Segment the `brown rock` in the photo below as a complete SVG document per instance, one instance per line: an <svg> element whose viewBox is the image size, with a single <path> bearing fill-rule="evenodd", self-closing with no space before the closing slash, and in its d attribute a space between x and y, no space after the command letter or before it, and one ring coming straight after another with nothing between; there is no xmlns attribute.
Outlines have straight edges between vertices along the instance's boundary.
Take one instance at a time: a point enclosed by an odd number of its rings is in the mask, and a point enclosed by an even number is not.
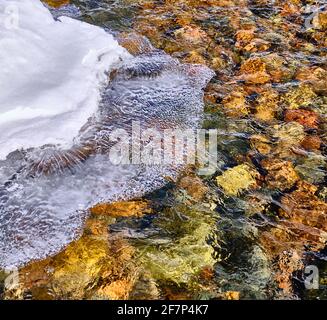
<svg viewBox="0 0 327 320"><path fill-rule="evenodd" d="M321 140L319 136L314 135L310 135L308 136L307 136L302 140L301 145L303 148L309 151L319 150L321 146Z"/></svg>
<svg viewBox="0 0 327 320"><path fill-rule="evenodd" d="M181 188L185 189L188 194L195 200L197 201L201 201L205 196L208 191L208 189L204 184L202 180L198 177L195 177L187 176L182 178L179 182L178 186Z"/></svg>
<svg viewBox="0 0 327 320"><path fill-rule="evenodd" d="M256 150L260 153L266 155L270 153L271 151L270 141L263 135L252 135L250 139L251 147Z"/></svg>
<svg viewBox="0 0 327 320"><path fill-rule="evenodd" d="M292 288L292 276L294 272L304 268L301 255L297 251L293 250L288 251L284 252L279 255L276 262L277 266L276 268L277 272L275 275L275 279L280 289L283 289L283 293L287 295L291 295L293 291Z"/></svg>
<svg viewBox="0 0 327 320"><path fill-rule="evenodd" d="M143 36L136 33L121 33L117 38L117 40L121 46L123 46L127 51L133 55L137 55L150 52L154 50L151 44L148 39L147 39Z"/></svg>

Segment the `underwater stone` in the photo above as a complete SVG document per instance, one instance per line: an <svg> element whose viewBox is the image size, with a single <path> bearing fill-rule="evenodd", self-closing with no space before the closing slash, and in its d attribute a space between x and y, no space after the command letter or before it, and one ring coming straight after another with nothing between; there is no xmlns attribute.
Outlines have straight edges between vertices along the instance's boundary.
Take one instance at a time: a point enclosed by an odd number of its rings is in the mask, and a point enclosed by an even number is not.
<svg viewBox="0 0 327 320"><path fill-rule="evenodd" d="M262 167L268 171L268 173L265 178L267 183L270 188L276 188L281 190L285 190L290 188L300 179L297 173L294 169L292 162L279 160L280 159L266 159L261 162Z"/></svg>
<svg viewBox="0 0 327 320"><path fill-rule="evenodd" d="M221 175L216 178L217 183L223 190L227 195L234 196L239 195L242 191L247 190L251 188L254 188L257 184L256 178L260 176L258 172L247 164L242 164L227 170Z"/></svg>

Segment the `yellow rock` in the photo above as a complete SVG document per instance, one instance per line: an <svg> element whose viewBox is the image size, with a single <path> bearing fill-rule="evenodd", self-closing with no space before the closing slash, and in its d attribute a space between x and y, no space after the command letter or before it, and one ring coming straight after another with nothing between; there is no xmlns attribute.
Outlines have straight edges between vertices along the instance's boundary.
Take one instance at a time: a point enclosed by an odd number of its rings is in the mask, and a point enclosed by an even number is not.
<svg viewBox="0 0 327 320"><path fill-rule="evenodd" d="M214 57L211 62L211 67L215 70L219 70L223 69L226 65L226 63L222 58L218 57Z"/></svg>
<svg viewBox="0 0 327 320"><path fill-rule="evenodd" d="M216 221L210 214L182 205L181 206L167 209L162 217L155 221L155 226L166 230L167 234L172 234L173 240L159 245L155 243L144 243L137 246L139 254L136 257L140 264L151 276L156 282L165 285L171 283L190 288L197 285L197 280L204 268L212 268L217 260L214 256L215 251L212 245L207 242L208 237L215 228Z"/></svg>
<svg viewBox="0 0 327 320"><path fill-rule="evenodd" d="M278 105L279 97L278 93L273 90L269 90L267 91L262 93L256 102L257 102L255 117L259 120L264 121L264 122L271 121L275 118L275 114L278 109Z"/></svg>
<svg viewBox="0 0 327 320"><path fill-rule="evenodd" d="M282 157L287 157L293 153L293 148L298 148L305 137L304 127L300 124L296 122L290 122L288 123L284 123L279 125L275 125L271 127L272 135L273 137L278 139L276 148L275 153Z"/></svg>
<svg viewBox="0 0 327 320"><path fill-rule="evenodd" d="M241 91L237 92L238 91L234 92L233 92L224 98L222 102L223 105L226 113L231 116L235 116L237 117L247 115L249 112L249 107L246 101L245 94L245 93Z"/></svg>
<svg viewBox="0 0 327 320"><path fill-rule="evenodd" d="M234 291L229 291L225 292L225 298L228 300L239 300L240 298L240 292Z"/></svg>
<svg viewBox="0 0 327 320"><path fill-rule="evenodd" d="M120 217L141 216L145 214L151 214L152 210L149 203L143 200L138 200L140 201L134 200L136 201L118 202L107 204L100 204L90 210L93 215L109 216L112 217Z"/></svg>
<svg viewBox="0 0 327 320"><path fill-rule="evenodd" d="M221 175L216 178L217 184L223 189L226 194L231 196L235 196L239 194L243 191L256 186L257 183L255 179L259 177L259 173L247 164L242 164L227 170Z"/></svg>
<svg viewBox="0 0 327 320"><path fill-rule="evenodd" d="M319 12L319 14L315 15L315 16L312 22L315 29L319 29L326 30L327 28L327 12Z"/></svg>
<svg viewBox="0 0 327 320"><path fill-rule="evenodd" d="M253 58L250 58L243 63L240 70L242 74L248 74L260 72L266 72L266 65L261 58L257 57Z"/></svg>
<svg viewBox="0 0 327 320"><path fill-rule="evenodd" d="M300 107L304 107L310 105L317 96L311 87L307 85L300 85L299 87L291 89L290 91L285 94L282 98L282 102L284 102L287 108L292 109L297 109Z"/></svg>

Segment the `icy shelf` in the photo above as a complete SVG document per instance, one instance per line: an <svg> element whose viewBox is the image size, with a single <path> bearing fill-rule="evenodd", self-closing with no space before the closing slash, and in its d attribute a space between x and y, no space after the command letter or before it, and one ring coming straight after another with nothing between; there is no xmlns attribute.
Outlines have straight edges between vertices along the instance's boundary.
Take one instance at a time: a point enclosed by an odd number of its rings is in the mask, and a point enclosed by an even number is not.
<svg viewBox="0 0 327 320"><path fill-rule="evenodd" d="M39 0L0 0L0 21L5 22L11 13L17 11L18 15L18 27L12 26L6 28L3 22L0 27L0 159L4 158L10 152L20 148L35 147L47 144L69 145L81 127L96 110L100 99L100 89L107 82L106 72L119 62L121 58L128 57L128 53L112 37L101 28L66 17L54 20L48 9L44 7Z"/></svg>

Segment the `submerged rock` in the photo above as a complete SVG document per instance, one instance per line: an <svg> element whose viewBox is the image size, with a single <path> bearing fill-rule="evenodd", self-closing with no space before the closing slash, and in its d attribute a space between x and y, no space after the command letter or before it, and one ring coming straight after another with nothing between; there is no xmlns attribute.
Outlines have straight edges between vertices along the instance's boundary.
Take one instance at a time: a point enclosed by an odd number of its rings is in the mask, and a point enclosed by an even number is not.
<svg viewBox="0 0 327 320"><path fill-rule="evenodd" d="M70 0L41 0L50 6L56 8L58 8L62 6L66 5L70 3Z"/></svg>
<svg viewBox="0 0 327 320"><path fill-rule="evenodd" d="M204 198L208 191L208 189L201 179L197 177L186 176L182 178L181 178L178 184L179 187L184 189L194 200L199 202L200 201Z"/></svg>
<svg viewBox="0 0 327 320"><path fill-rule="evenodd" d="M318 129L318 117L317 113L312 111L300 109L296 109L298 110L287 110L285 113L285 121L288 122L294 121L299 123L305 127L309 129Z"/></svg>
<svg viewBox="0 0 327 320"><path fill-rule="evenodd" d="M269 187L274 189L276 188L283 191L284 190L289 189L300 179L297 173L294 169L292 162L287 161L283 161L276 159L266 159L261 162L261 164L265 170L269 171L265 178L266 182Z"/></svg>
<svg viewBox="0 0 327 320"><path fill-rule="evenodd" d="M236 117L247 115L249 112L249 107L246 100L245 93L241 91L237 92L233 92L227 96L223 99L222 103L227 114L231 116L238 116Z"/></svg>
<svg viewBox="0 0 327 320"><path fill-rule="evenodd" d="M301 107L306 107L313 103L314 100L317 96L311 87L312 86L304 85L299 85L301 86L292 89L287 92L282 98L282 103L284 103L288 109L297 109Z"/></svg>
<svg viewBox="0 0 327 320"><path fill-rule="evenodd" d="M238 195L242 192L251 188L255 188L257 186L257 182L256 178L260 176L258 172L252 168L247 164L242 164L227 170L221 175L216 178L217 183L223 190L227 195L234 196Z"/></svg>
<svg viewBox="0 0 327 320"><path fill-rule="evenodd" d="M240 74L240 78L250 84L263 84L269 82L270 78L266 71L266 66L262 59L257 57L255 57L247 60L241 65Z"/></svg>
<svg viewBox="0 0 327 320"><path fill-rule="evenodd" d="M136 259L147 278L155 282L162 295L166 296L177 294L176 288L183 288L183 296L196 297L201 291L208 292L212 290L212 272L214 265L218 259L215 254L214 246L211 243L215 237L215 223L216 221L214 212L203 208L197 204L193 205L185 205L182 200L173 206L165 208L153 218L151 229L153 234L135 237L130 239L137 251Z"/></svg>

